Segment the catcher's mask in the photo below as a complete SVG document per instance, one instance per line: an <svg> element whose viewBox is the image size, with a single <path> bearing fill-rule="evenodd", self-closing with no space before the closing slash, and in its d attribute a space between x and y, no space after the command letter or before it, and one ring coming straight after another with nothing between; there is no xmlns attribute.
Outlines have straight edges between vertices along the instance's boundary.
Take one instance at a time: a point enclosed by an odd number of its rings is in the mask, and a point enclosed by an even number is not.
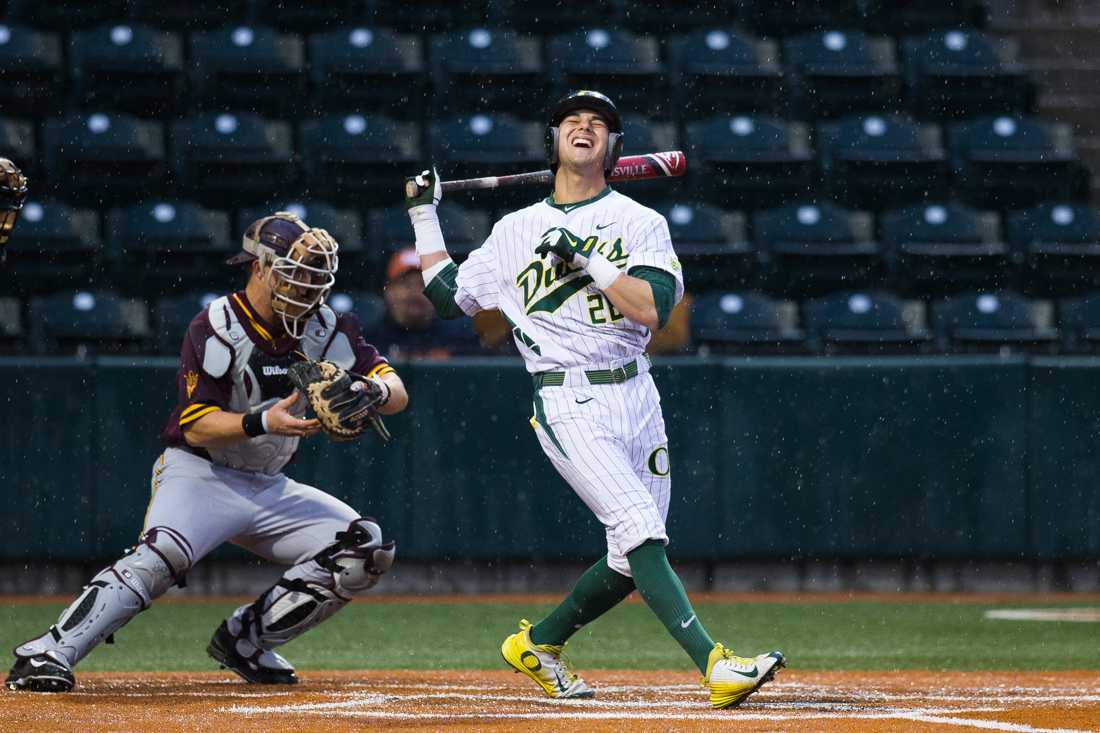
<svg viewBox="0 0 1100 733"><path fill-rule="evenodd" d="M27 179L12 162L5 158L0 158L0 245L5 244L16 222L19 212L22 208L28 192ZM5 251L0 248L0 260L1 262Z"/></svg>
<svg viewBox="0 0 1100 733"><path fill-rule="evenodd" d="M326 230L310 227L296 215L288 212L278 212L253 222L246 230L243 237L243 252L228 260L228 264L239 264L259 259L261 269L268 270L267 280L272 292L272 309L280 317L286 332L297 339L303 335L306 322L320 308L335 282L335 273L338 268L338 243Z"/></svg>

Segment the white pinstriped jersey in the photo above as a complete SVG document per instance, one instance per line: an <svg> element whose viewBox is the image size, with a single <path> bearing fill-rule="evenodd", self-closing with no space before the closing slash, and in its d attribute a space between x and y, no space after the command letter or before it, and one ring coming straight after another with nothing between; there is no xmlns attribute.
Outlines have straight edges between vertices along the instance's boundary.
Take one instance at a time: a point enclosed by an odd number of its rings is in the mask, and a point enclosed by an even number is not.
<svg viewBox="0 0 1100 733"><path fill-rule="evenodd" d="M567 205L552 205L546 200L507 215L497 222L487 240L457 269L455 301L468 316L482 310L499 308L512 326L516 343L530 373L575 367L619 363L642 354L651 335L647 328L622 316L581 268L569 266L550 256L543 260L535 251L546 231L560 226L582 240L597 238L597 250L624 271L641 265L666 271L675 277L677 303L683 295L683 278L664 216L609 188L588 201Z"/></svg>

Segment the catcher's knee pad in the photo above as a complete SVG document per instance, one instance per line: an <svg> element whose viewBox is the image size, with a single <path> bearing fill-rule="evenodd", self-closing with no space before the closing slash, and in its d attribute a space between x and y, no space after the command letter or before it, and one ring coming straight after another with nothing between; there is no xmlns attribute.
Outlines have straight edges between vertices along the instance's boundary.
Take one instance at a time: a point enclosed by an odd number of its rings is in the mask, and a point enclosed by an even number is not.
<svg viewBox="0 0 1100 733"><path fill-rule="evenodd" d="M270 650L297 637L330 617L350 601L322 585L297 577L283 577L271 588L260 596L253 604L237 609L228 623L230 632L260 650Z"/></svg>
<svg viewBox="0 0 1100 733"><path fill-rule="evenodd" d="M395 554L395 545L394 541L382 542L382 529L374 518L362 517L351 522L347 530L336 534L336 542L323 550L314 557L314 561L332 573L335 582L334 590L341 595L349 598L361 594L373 587L392 566Z"/></svg>
<svg viewBox="0 0 1100 733"><path fill-rule="evenodd" d="M185 540L173 530L155 527L145 534L141 542L115 563L101 571L86 585L76 600L62 612L56 624L44 634L17 647L14 653L19 656L31 656L49 651L59 652L73 666L102 641L107 640L133 617L148 607L153 599L164 593L172 584L182 582L183 574L190 565L190 556Z"/></svg>

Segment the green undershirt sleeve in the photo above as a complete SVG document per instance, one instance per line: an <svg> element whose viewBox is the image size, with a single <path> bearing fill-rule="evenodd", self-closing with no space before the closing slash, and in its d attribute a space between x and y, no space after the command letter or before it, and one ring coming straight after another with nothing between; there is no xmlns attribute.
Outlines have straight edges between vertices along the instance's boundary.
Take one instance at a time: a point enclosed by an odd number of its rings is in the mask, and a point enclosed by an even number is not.
<svg viewBox="0 0 1100 733"><path fill-rule="evenodd" d="M654 302L658 318L658 328L664 327L668 320L675 303L676 284L674 276L659 268L644 266L637 266L630 269L628 275L644 280L650 284L654 298Z"/></svg>
<svg viewBox="0 0 1100 733"><path fill-rule="evenodd" d="M457 304L454 297L457 289L456 280L458 268L452 261L446 265L432 280L424 289L424 293L434 306L439 316L444 319L453 319L466 315Z"/></svg>

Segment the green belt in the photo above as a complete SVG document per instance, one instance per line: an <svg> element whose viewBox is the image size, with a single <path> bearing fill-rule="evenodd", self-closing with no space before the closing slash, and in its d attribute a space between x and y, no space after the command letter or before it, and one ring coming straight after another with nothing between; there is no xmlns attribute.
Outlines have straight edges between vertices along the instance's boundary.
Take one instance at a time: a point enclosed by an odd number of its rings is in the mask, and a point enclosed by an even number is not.
<svg viewBox="0 0 1100 733"><path fill-rule="evenodd" d="M639 371L638 360L634 360L619 368L607 370L586 370L585 374L590 384L597 385L622 383L631 379L638 375ZM537 390L544 386L563 386L565 379L565 372L541 372L533 375L534 388Z"/></svg>

